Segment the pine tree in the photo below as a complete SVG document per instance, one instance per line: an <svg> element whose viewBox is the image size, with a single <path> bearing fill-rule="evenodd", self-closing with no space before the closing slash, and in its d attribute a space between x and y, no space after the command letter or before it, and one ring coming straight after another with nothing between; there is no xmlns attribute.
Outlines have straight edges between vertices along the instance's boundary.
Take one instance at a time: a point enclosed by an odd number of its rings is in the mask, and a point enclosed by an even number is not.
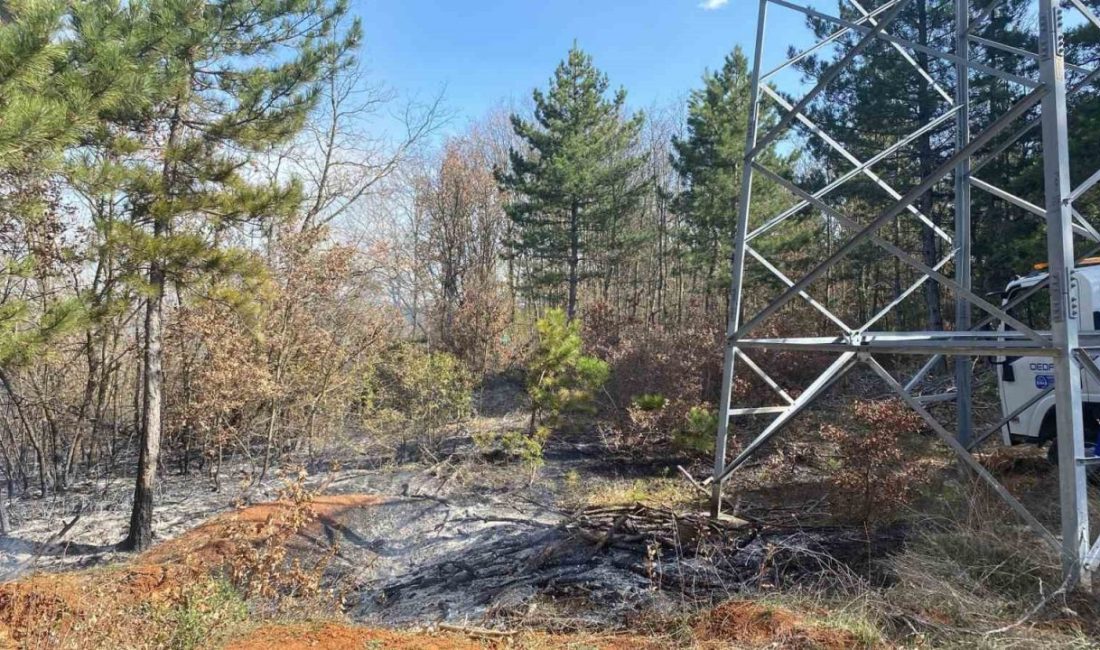
<svg viewBox="0 0 1100 650"><path fill-rule="evenodd" d="M61 172L64 166L65 155L97 125L97 112L127 100L119 81L124 78L127 64L116 60L110 48L103 48L77 65L72 57L73 43L67 21L87 3L46 0L16 0L0 5L0 229L5 233L0 250L2 283L9 288L0 302L0 383L12 404L23 401L13 377L15 371L40 359L56 339L86 323L87 310L81 295L58 295L51 285L66 271L65 262L72 251L61 236L66 226ZM44 495L50 474L42 444L37 443L28 429L35 451L41 488ZM0 502L0 534L7 534L9 525L6 509ZM10 482L12 465L6 464Z"/></svg>
<svg viewBox="0 0 1100 650"><path fill-rule="evenodd" d="M863 161L933 118L947 101L939 92L951 93L950 87L937 90L886 42L874 41L867 49L874 54L852 61L807 112L823 131L844 145L856 157ZM930 133L922 135L909 149L873 170L902 193L945 159L954 141ZM891 26L891 32L924 45L949 49L954 36L953 9L946 5L933 6L926 0L913 0ZM941 254L933 229L902 217L892 227L899 246L910 249L919 245L924 264L935 266ZM834 195L846 197L862 213L876 213L891 203L891 198L867 177L859 175ZM807 148L836 176L850 168L851 163L817 136L807 136ZM923 288L925 296L925 328L942 329L942 299L938 282L926 282ZM918 51L913 58L934 80L950 79L951 64ZM949 220L942 207L947 204L928 192L917 201L916 207L936 224ZM817 77L834 59L811 56L796 64L810 77ZM838 273L849 272L866 284L886 286L890 278L865 278L866 267L852 258L852 266L837 269ZM891 296L875 293L867 306L861 297L856 317L860 321ZM839 14L852 20L861 16L860 11L844 0L836 3ZM807 19L820 39L835 30L835 24ZM899 294L905 285L899 266L895 268L892 293ZM844 37L837 59L861 37L861 33ZM877 255L877 250L859 249L862 254ZM817 177L823 183L827 176Z"/></svg>
<svg viewBox="0 0 1100 650"><path fill-rule="evenodd" d="M672 165L681 178L685 189L675 198L674 207L682 216L684 224L679 233L689 252L692 267L703 274L705 308L708 312L716 306L712 294L729 285L728 267L722 262L730 257L740 191L750 94L747 58L738 46L726 58L720 71L704 73L702 88L693 90L689 98L686 137L672 137ZM784 197L777 186L763 178L754 180L753 214L764 214L778 206ZM783 174L790 166L790 160L778 156L772 146L758 158L767 168ZM765 112L761 121L764 130L775 120L770 112Z"/></svg>
<svg viewBox="0 0 1100 650"><path fill-rule="evenodd" d="M98 126L98 113L125 105L130 96L124 83L132 66L107 44L79 59L74 57L75 43L66 23L94 3L50 0L17 0L0 6L0 227L6 234L1 273L10 287L13 277L26 278L33 268L40 274L55 265L58 241L29 242L30 232L47 233L59 228L61 182L59 174L66 167L63 154L72 150ZM79 296L52 300L35 308L9 293L0 304L0 366L24 365L33 359L56 337L80 325L86 312Z"/></svg>
<svg viewBox="0 0 1100 650"><path fill-rule="evenodd" d="M813 121L860 160L866 160L948 110L954 100L954 63L919 51L905 50L935 83L920 73L887 42L875 40L866 52L847 67L806 110ZM979 191L973 191L974 283L991 291L1004 281L984 281L1005 265L1006 241L1023 239L1038 221L1004 202ZM924 133L913 142L874 167L872 171L902 194L945 161L954 150L953 120L948 120L938 129ZM889 28L890 34L943 51L954 51L955 29L954 7L950 4L913 0ZM1034 48L1027 24L1032 3L1022 0L999 1L992 15L978 19L979 6L971 6L974 34L1023 49ZM975 133L1010 106L1027 89L985 74L973 73L971 88L971 125ZM879 233L918 255L926 265L933 266L947 253L944 241L908 211ZM861 262L860 255L881 255L869 246L861 248L846 264L837 267L837 273L850 273L861 284L888 288L859 298L872 303L858 309L860 320L897 295L907 286L900 263L895 263L893 278L863 276L874 272ZM874 215L896 200L866 176L858 176L827 198L834 206L843 201L849 216ZM923 284L923 315L916 304L903 303L898 326L940 329L943 325L941 286L937 281ZM808 176L821 185L852 168L850 162L815 135L806 136L806 143L817 164ZM915 207L938 226L950 232L953 218L953 189L949 180L934 187L915 202ZM1027 76L1034 64L1023 57L973 44L971 58L1006 71ZM807 57L796 65L811 79L817 76L862 36L852 32L837 40L840 46L835 55ZM980 172L983 180L1012 189L1018 150ZM838 1L836 13L853 21L863 16L849 1ZM820 38L838 29L833 23L808 18L809 25ZM881 3L862 4L868 12ZM1005 237L1008 232L1021 233L1019 238ZM1028 149L1028 137L1018 145Z"/></svg>
<svg viewBox="0 0 1100 650"><path fill-rule="evenodd" d="M517 198L505 207L519 235L510 245L513 253L524 258L528 264L530 291L559 290L563 282L567 287L566 312L569 319L575 318L579 283L591 272L589 256L603 241L615 218L636 208L646 186L637 176L645 158L634 151L643 122L643 115L625 116L626 91L621 89L608 97L609 79L595 67L591 57L575 45L557 68L547 91L534 90L535 113L533 123L514 114L511 119L514 131L526 146L524 151L511 150L511 170L497 175L502 188Z"/></svg>
<svg viewBox="0 0 1100 650"><path fill-rule="evenodd" d="M57 40L64 12L64 3L17 2L5 7L0 26L0 222L7 233L22 233L29 223L41 220L46 210L40 188L47 173L56 166L53 157L76 136L77 130L69 121L72 106L65 83L54 73L65 58L65 45ZM0 304L0 365L27 361L55 335L71 326L79 310L76 301L62 301L36 319L31 306L26 301L7 296ZM21 277L37 263L32 252L22 245L5 246L2 274L10 287L9 277ZM20 238L9 236L13 242Z"/></svg>
<svg viewBox="0 0 1100 650"><path fill-rule="evenodd" d="M67 66L66 56L69 44L62 36L62 22L66 13L66 3L54 0L37 2L24 0L5 3L0 10L0 169L24 168L32 164L57 163L50 158L76 138L89 121L86 110L95 104L79 70Z"/></svg>
<svg viewBox="0 0 1100 650"><path fill-rule="evenodd" d="M43 228L51 212L58 211L56 174L63 165L61 155L94 127L97 110L115 106L126 97L118 82L125 65L117 65L109 50L99 51L79 65L74 65L70 58L72 43L64 31L64 20L83 3L26 0L6 3L0 12L0 222L12 247L5 247L3 275L25 277L28 269L51 265L33 246L14 245L27 230ZM8 295L0 307L0 364L26 363L54 337L76 325L83 314L79 299L52 301L41 313L33 314L29 305ZM113 75L97 74L107 68L113 68Z"/></svg>
<svg viewBox="0 0 1100 650"><path fill-rule="evenodd" d="M110 242L126 260L130 281L144 297L142 369L141 440L133 510L125 548L143 549L152 542L153 489L160 450L162 395L162 324L167 288L204 287L226 300L245 302L259 276L257 260L229 243L263 221L284 217L296 208L301 196L297 186L253 182L248 173L249 156L262 155L297 132L317 100L323 75L333 69L360 37L357 22L341 36L336 33L347 10L345 2L324 0L152 0L126 3L93 3L73 21L84 54L108 44L119 42L140 71L141 100L101 115L104 125L90 144L99 150L99 170L111 176L124 197L124 213L110 224Z"/></svg>

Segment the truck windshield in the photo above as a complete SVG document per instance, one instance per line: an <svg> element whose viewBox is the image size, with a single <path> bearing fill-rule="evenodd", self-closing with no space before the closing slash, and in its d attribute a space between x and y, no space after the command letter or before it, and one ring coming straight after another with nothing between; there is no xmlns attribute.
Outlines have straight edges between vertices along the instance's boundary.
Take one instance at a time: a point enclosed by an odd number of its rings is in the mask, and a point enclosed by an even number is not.
<svg viewBox="0 0 1100 650"><path fill-rule="evenodd" d="M1009 309L1007 313L1035 330L1047 330L1050 326L1050 304L1049 290L1045 287L1033 292L1018 304ZM1016 289L1009 293L1005 300L1005 304L1011 303L1024 293L1031 291L1031 287L1024 289ZM1015 329L1006 323L1005 326L1006 330Z"/></svg>

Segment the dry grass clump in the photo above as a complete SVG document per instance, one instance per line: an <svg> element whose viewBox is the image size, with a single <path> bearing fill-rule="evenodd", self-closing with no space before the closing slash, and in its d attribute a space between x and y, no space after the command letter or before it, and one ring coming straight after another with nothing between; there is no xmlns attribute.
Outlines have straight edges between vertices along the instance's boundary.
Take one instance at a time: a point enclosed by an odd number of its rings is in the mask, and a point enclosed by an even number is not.
<svg viewBox="0 0 1100 650"><path fill-rule="evenodd" d="M889 554L870 545L865 549L876 579L837 575L825 576L802 595L779 589L765 597L785 603L808 599L810 609L823 611L832 617L846 609L854 613L864 643L877 636L889 647L970 647L993 648L1100 647L1100 628L1095 598L1081 592L1063 593L1059 553L1043 543L984 483L954 480L954 469L898 403L861 401L845 408L839 417L831 418L835 435L822 431L826 440L834 444L835 460L826 465L832 513L871 526L883 521L901 522L908 534L900 550ZM1037 459L1042 453L1031 449L994 453L982 459L1054 531L1058 530L1057 475ZM789 486L773 483L756 491L764 494L783 493ZM809 503L811 499L799 496L794 500Z"/></svg>
<svg viewBox="0 0 1100 650"><path fill-rule="evenodd" d="M896 581L882 592L881 609L905 643L963 645L976 647L1097 647L1096 606L1081 594L1063 594L1059 557L992 495L978 485L967 485L953 498L946 499L946 512L938 517L927 516L915 522L911 538L904 551L886 561Z"/></svg>
<svg viewBox="0 0 1100 650"><path fill-rule="evenodd" d="M812 613L805 614L775 603L740 600L733 600L718 606L700 616L693 628L696 641L703 647L769 647L799 649L847 649L873 646L873 643L849 630L826 623Z"/></svg>
<svg viewBox="0 0 1100 650"><path fill-rule="evenodd" d="M611 479L585 483L576 475L567 475L565 479L567 490L567 505L576 507L593 506L615 506L639 503L650 505L682 509L701 509L706 506L700 499L700 494L685 486L684 480L678 478L652 477L632 479Z"/></svg>

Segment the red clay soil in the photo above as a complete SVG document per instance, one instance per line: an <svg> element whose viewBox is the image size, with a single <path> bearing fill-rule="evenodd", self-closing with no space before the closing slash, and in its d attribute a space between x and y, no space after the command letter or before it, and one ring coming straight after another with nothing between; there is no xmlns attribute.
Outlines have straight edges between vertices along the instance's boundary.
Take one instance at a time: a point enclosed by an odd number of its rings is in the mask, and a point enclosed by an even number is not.
<svg viewBox="0 0 1100 650"><path fill-rule="evenodd" d="M186 588L222 567L236 545L250 542L252 534L261 535L266 523L294 507L285 503L270 503L251 506L217 516L175 539L160 544L123 565L77 572L31 575L16 581L0 584L0 649L19 644L32 647L101 647L110 640L111 629L137 631L149 622L141 620L141 604L178 600ZM316 496L310 507L317 517L294 535L304 541L319 522L349 509L374 505L383 501L379 497L367 495Z"/></svg>
<svg viewBox="0 0 1100 650"><path fill-rule="evenodd" d="M855 635L848 631L815 624L799 614L788 609L747 601L729 601L702 615L694 627L696 639L707 647L740 647L769 647L776 648L841 650L860 647L864 645Z"/></svg>
<svg viewBox="0 0 1100 650"><path fill-rule="evenodd" d="M208 570L219 567L231 552L236 541L232 538L243 533L247 537L254 537L259 535L267 522L285 512L291 506L277 502L249 506L236 511L216 516L178 537L158 545L141 555L135 562L143 564L160 564L182 563L192 567ZM385 502L384 498L373 495L354 494L350 495L330 495L313 497L310 507L316 516L313 523L298 531L296 537L304 541L323 520L334 518L344 511L376 505Z"/></svg>
<svg viewBox="0 0 1100 650"><path fill-rule="evenodd" d="M481 650L485 645L459 637L383 630L332 623L320 624L298 624L265 626L225 646L225 650L342 650L346 648L384 648L388 650Z"/></svg>
<svg viewBox="0 0 1100 650"><path fill-rule="evenodd" d="M142 605L176 601L186 587L202 576L196 571L183 566L125 565L118 567L60 574L40 574L0 585L0 648L17 647L111 647L112 634L144 631L150 621L141 619Z"/></svg>
<svg viewBox="0 0 1100 650"><path fill-rule="evenodd" d="M565 648L583 648L587 650L663 650L671 646L664 640L624 635L556 635L534 632L526 632L502 638L471 638L458 633L442 633L399 631L368 628L335 623L293 624L263 626L225 646L223 650L343 650L347 648L378 648L388 650L475 650L512 648L538 650Z"/></svg>

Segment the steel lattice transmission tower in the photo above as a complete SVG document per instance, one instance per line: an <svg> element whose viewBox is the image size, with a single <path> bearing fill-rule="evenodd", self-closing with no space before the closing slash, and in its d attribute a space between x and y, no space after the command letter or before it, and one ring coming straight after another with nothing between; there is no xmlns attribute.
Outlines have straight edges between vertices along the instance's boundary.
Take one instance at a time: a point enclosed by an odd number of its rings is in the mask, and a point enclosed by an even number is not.
<svg viewBox="0 0 1100 650"><path fill-rule="evenodd" d="M1074 201L1100 180L1100 172L1093 173L1080 186L1071 188L1067 122L1067 95L1090 88L1100 73L1064 61L1063 10L1100 28L1100 19L1080 0L1034 0L1038 17L1037 52L977 36L1002 0L954 0L955 30L953 48L942 50L892 35L891 28L913 0L887 0L867 9L857 0L845 0L855 12L843 17L785 0L759 0L749 122L733 251L729 318L712 489L712 515L721 513L722 484L763 445L855 365L866 364L933 429L975 475L985 481L1041 538L1061 554L1064 573L1072 583L1087 578L1100 562L1100 544L1092 546L1087 511L1086 465L1098 460L1085 455L1083 429L1081 372L1100 378L1100 369L1086 351L1100 348L1100 331L1080 331L1072 290L1076 238L1094 250L1100 235L1074 208ZM1053 361L1055 381L1039 397L1055 391L1062 536L1055 536L972 456L971 451L1036 401L1030 400L984 431L973 433L971 412L972 358L1007 356L1046 356ZM944 99L948 108L869 159L860 160L811 120L807 109L827 85L879 40L889 45L891 56L901 56ZM971 289L971 190L990 193L1046 221L1049 279L1003 305L994 304ZM812 296L812 284L858 247L872 243L889 254L891 262L915 269L918 278L866 323L852 326ZM833 252L798 279L789 278L752 245L786 220L807 210L844 231ZM850 163L850 169L821 189L809 191L766 166L763 154L792 127L820 141ZM1035 127L1041 129L1045 201L1041 206L980 179L978 171ZM955 331L884 332L871 329L926 282L935 282L955 297ZM873 168L928 132L954 129L954 149L946 160L907 191L893 188ZM761 72L769 9L800 12L835 31L768 71ZM795 398L785 391L751 355L762 349L836 354L835 360ZM803 300L839 330L837 335L782 338L753 338L762 323L796 300ZM836 47L843 36L855 42L821 73L812 88L793 104L770 85L775 75L813 53ZM946 243L947 257L932 266L876 233L902 216L919 218ZM972 133L971 77L991 76L1024 89L1021 99ZM873 183L890 197L890 206L868 219L857 220L825 202L826 195L854 179ZM758 312L742 314L747 255L778 279L786 289ZM797 203L750 228L754 175L770 180L794 196ZM954 232L940 230L918 208L918 200L936 185L954 180ZM776 392L778 406L730 404L735 371L744 366ZM1052 330L1035 330L1006 312L1049 284ZM970 57L976 46L1028 58L1038 72L1029 78L992 67ZM731 460L727 453L727 437L732 419L774 416ZM915 390L946 357L954 359L954 390L942 396L916 396ZM896 379L875 357L885 354L923 355L931 358L912 378ZM950 431L926 407L938 398L956 401L956 431ZM917 59L946 61L953 78L939 81ZM770 101L781 118L762 128L761 104ZM989 330L989 323L999 320L1011 327L1003 331ZM942 271L954 260L952 276Z"/></svg>

